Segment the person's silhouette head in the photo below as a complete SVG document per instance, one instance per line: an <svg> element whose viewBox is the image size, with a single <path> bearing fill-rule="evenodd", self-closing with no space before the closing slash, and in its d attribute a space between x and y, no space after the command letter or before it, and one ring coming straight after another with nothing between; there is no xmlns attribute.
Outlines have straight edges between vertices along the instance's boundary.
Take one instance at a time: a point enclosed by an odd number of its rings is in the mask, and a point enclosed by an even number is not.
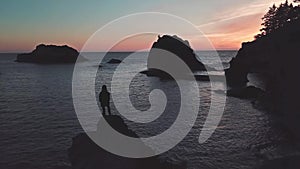
<svg viewBox="0 0 300 169"><path fill-rule="evenodd" d="M107 86L105 85L102 86L102 91L105 92L107 92Z"/></svg>

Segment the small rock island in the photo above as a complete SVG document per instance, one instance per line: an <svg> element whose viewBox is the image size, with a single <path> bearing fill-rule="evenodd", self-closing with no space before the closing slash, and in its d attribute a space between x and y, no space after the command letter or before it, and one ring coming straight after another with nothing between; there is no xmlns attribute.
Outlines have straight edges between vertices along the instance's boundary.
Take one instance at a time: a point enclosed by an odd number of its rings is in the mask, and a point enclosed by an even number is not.
<svg viewBox="0 0 300 169"><path fill-rule="evenodd" d="M67 63L75 63L79 54L77 50L66 45L61 46L41 44L37 46L36 47L32 52L28 53L18 54L17 57L16 62L39 63L42 64Z"/></svg>
<svg viewBox="0 0 300 169"><path fill-rule="evenodd" d="M110 60L106 63L113 64L118 64L122 62L121 60L117 59L112 59Z"/></svg>

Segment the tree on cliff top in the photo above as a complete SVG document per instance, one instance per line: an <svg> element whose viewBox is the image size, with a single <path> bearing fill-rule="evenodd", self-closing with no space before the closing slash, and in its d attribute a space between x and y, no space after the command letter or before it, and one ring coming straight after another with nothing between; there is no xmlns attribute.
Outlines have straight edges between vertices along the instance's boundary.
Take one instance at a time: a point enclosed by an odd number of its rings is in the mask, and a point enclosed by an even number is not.
<svg viewBox="0 0 300 169"><path fill-rule="evenodd" d="M261 25L263 26L263 28L259 30L262 32L254 37L257 39L264 36L269 34L278 29L284 27L287 23L300 19L300 6L295 6L291 3L288 2L288 0L286 0L285 3L281 3L278 7L274 4L269 10L262 18L263 22ZM294 0L294 2L300 2L300 0Z"/></svg>

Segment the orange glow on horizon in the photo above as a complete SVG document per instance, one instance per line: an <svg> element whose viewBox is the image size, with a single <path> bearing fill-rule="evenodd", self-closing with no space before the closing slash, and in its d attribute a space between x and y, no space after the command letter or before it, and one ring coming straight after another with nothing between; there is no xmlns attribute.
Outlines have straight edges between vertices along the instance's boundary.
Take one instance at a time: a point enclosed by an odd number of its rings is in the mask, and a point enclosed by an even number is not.
<svg viewBox="0 0 300 169"><path fill-rule="evenodd" d="M233 18L210 23L204 25L200 25L199 28L204 34L212 43L214 48L218 50L237 50L241 47L241 43L254 40L254 36L259 32L261 22L261 18L263 15L263 13L254 13L256 14L251 14ZM28 52L33 50L35 46L42 43L47 44L63 45L67 45L72 47L80 51L84 44L90 34L84 34L79 36L75 36L68 35L66 40L62 37L56 36L52 37L48 37L49 41L43 41L47 37L41 38L37 38L33 40L25 36L17 41L8 38L0 39L0 51L7 51L11 52L15 51L20 52L18 51ZM110 51L128 51L149 50L154 42L157 40L157 35L151 34L145 34L141 35L135 36L126 39L120 42L113 47ZM189 41L194 50L210 50L209 46L202 43L200 38L196 36L190 36L189 38L185 37L180 37ZM105 51L105 49L111 47L105 46L99 46L99 44L93 44L89 50L90 51ZM110 39L103 39L104 42Z"/></svg>
<svg viewBox="0 0 300 169"><path fill-rule="evenodd" d="M13 5L6 9L7 15L0 15L5 19L1 28L0 35L0 52L30 52L39 44L68 45L80 51L86 42L93 33L106 24L121 16L129 14L134 11L122 11L125 13L119 13L120 11L115 8L107 10L90 10L95 6L91 3L81 7L86 10L78 15L66 15L66 10L62 8L57 8L57 3L49 3L53 9L59 10L54 13L50 11L37 16L35 12L30 13L32 9L26 7L28 17L24 19L22 11L15 11L15 15L10 17L9 12L13 11ZM197 25L197 26L210 41L216 50L238 50L241 46L242 42L253 41L256 34L258 34L261 27L262 17L274 3L278 5L286 0L256 0L247 2L238 1L234 2L229 1L203 2L195 1L183 2L179 1L170 6L165 2L155 3L151 6L145 5L143 11L153 11L167 13L184 18ZM134 51L142 49L149 49L157 37L149 36L136 37L127 39L119 43L110 50L114 51ZM89 51L103 51L112 47L108 46L114 39L120 30L112 30L99 41L103 45L99 46L100 43L91 44ZM180 37L189 41L194 50L210 50L209 45L205 45L199 35L186 35L189 37ZM191 11L182 10L184 5ZM44 21L48 18L47 22L40 22L40 20ZM127 27L121 28L125 30L130 28ZM198 7L199 3L204 5ZM44 7L42 3L38 5ZM56 13L58 17L53 17ZM76 6L77 3L71 3Z"/></svg>

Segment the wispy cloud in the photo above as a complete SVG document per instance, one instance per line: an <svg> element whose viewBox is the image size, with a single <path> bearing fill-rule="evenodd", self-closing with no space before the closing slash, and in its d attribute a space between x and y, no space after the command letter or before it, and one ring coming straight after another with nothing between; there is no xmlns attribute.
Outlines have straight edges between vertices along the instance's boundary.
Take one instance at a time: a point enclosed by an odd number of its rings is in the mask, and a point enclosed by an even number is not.
<svg viewBox="0 0 300 169"><path fill-rule="evenodd" d="M204 27L204 26L216 24L220 22L224 22L238 18L246 16L258 14L263 13L265 13L272 4L278 4L284 1L282 0L275 1L270 0L266 0L262 1L263 0L256 0L258 1L253 1L253 3L245 5L245 6L238 8L233 7L233 8L225 10L225 11L217 13L210 22L203 24L199 25L199 27Z"/></svg>
<svg viewBox="0 0 300 169"><path fill-rule="evenodd" d="M263 0L257 0L250 4L245 5L244 7L228 9L222 12L217 13L209 23L202 24L197 27L205 34L205 36L209 38L216 48L239 48L241 43L245 41L250 41L254 39L254 35L258 33L261 26L261 20L262 16L266 13L270 6L275 3L276 4L283 2L283 0L277 1L266 0L262 1Z"/></svg>

